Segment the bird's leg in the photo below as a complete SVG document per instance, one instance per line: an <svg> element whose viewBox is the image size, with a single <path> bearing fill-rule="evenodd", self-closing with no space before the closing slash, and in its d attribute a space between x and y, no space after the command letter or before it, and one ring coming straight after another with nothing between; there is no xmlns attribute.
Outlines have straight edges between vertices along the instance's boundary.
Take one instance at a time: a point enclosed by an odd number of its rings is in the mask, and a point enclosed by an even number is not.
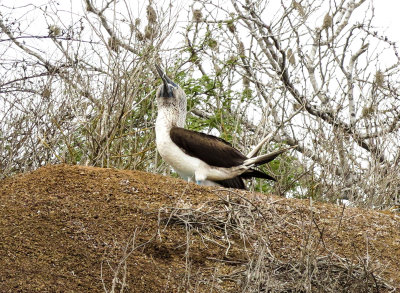
<svg viewBox="0 0 400 293"><path fill-rule="evenodd" d="M203 185L203 183L206 179L208 177L204 174L198 171L196 171L194 175L196 183L197 184L199 185Z"/></svg>
<svg viewBox="0 0 400 293"><path fill-rule="evenodd" d="M194 176L187 176L185 173L177 172L180 177L184 180L188 182L192 182L194 178Z"/></svg>

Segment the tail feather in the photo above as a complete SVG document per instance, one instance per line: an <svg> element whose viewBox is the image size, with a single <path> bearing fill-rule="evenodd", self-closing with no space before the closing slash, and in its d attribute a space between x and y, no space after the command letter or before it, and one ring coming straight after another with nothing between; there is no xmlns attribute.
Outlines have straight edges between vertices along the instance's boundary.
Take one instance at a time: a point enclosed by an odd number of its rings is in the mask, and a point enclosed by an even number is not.
<svg viewBox="0 0 400 293"><path fill-rule="evenodd" d="M264 164L269 162L273 160L278 156L286 151L290 149L292 149L292 147L288 148L287 148L279 150L266 154L262 155L252 158L250 158L244 161L244 165L247 166L256 166Z"/></svg>
<svg viewBox="0 0 400 293"><path fill-rule="evenodd" d="M261 178L270 180L275 181L277 181L276 178L273 177L259 170L255 169L249 169L249 170L239 176L245 179L249 179L254 177L257 178Z"/></svg>
<svg viewBox="0 0 400 293"><path fill-rule="evenodd" d="M222 180L218 181L215 181L215 183L219 184L224 187L231 188L242 189L246 189L246 187L242 179L243 176L236 176L236 177L229 179Z"/></svg>
<svg viewBox="0 0 400 293"><path fill-rule="evenodd" d="M256 156L263 145L264 144L272 138L273 134L272 133L268 135L264 138L264 139L260 141L256 147L246 156L249 158L251 158Z"/></svg>
<svg viewBox="0 0 400 293"><path fill-rule="evenodd" d="M278 156L288 150L294 148L292 147L287 148L275 151L268 154L250 158L244 161L242 166L237 166L246 169L243 173L235 177L228 179L217 181L214 182L224 187L242 189L247 189L242 179L259 178L268 179L276 182L275 178L259 170L252 167L254 166L261 165L269 162L273 160ZM255 154L257 150L249 154Z"/></svg>

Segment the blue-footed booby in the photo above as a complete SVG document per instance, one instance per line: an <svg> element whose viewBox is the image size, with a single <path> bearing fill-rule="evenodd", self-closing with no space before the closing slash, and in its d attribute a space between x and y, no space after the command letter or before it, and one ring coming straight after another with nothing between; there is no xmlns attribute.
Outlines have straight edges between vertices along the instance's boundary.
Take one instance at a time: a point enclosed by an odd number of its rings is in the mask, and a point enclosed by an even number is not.
<svg viewBox="0 0 400 293"><path fill-rule="evenodd" d="M156 94L158 109L158 113L155 126L157 149L161 156L180 176L188 181L195 180L197 184L208 185L216 185L233 188L242 189L246 189L243 179L255 177L268 179L276 181L274 177L254 168L269 162L288 149L284 149L272 152L268 154L252 157L256 151L250 153L248 158L229 143L219 137L189 130L184 128L187 111L187 101L186 96L183 90L167 76L160 66L156 65L156 69L161 78L163 83L157 90ZM256 148L260 149L260 143Z"/></svg>

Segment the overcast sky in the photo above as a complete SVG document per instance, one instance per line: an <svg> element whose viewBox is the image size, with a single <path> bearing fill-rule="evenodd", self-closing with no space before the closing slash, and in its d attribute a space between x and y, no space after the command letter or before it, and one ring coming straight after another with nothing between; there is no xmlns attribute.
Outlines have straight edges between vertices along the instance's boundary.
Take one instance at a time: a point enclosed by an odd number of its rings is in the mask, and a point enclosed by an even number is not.
<svg viewBox="0 0 400 293"><path fill-rule="evenodd" d="M400 10L400 0L375 0L374 2L376 17L376 24L386 30L386 35L391 38L391 39L400 43L400 14L399 16Z"/></svg>
<svg viewBox="0 0 400 293"><path fill-rule="evenodd" d="M396 41L400 44L400 18L399 14L400 8L400 0L373 0L375 11L376 16L375 20L375 24L379 27L381 32L386 31L386 35L392 40ZM29 0L0 0L0 5L4 5L7 7L19 7L24 6L30 3L34 3L37 5L48 2L45 0L39 0L35 1ZM73 7L80 10L82 6L82 0L64 0L59 2L62 6L66 5L65 8ZM177 0L175 4L179 3L179 7L190 9L189 7L192 1L188 0ZM165 0L153 0L154 3L160 2L161 3L165 3ZM275 5L274 1L280 1L278 0L270 0L270 5ZM148 1L144 0L142 6L147 5ZM369 0L365 2L368 2L362 5L368 5ZM289 2L290 0L286 0Z"/></svg>

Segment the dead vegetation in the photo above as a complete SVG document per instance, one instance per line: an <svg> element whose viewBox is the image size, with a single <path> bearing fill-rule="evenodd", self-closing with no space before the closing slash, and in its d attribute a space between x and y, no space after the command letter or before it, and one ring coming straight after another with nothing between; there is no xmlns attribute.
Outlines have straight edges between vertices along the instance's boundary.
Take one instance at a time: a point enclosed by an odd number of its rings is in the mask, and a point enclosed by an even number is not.
<svg viewBox="0 0 400 293"><path fill-rule="evenodd" d="M0 292L61 291L100 292L394 292L400 288L399 264L400 252L400 224L398 215L300 200L232 190L200 187L183 181L142 172L62 165L45 167L33 172L6 179L0 182L0 235L2 239L0 253Z"/></svg>
<svg viewBox="0 0 400 293"><path fill-rule="evenodd" d="M224 257L219 260L227 265L235 264L237 268L227 275L214 276L221 280L240 281L236 283L241 292L319 292L378 292L383 289L395 289L382 278L383 269L377 259L370 259L368 252L368 246L366 252L352 243L348 248L354 248L353 254L350 259L339 255L335 251L328 248L331 235L322 221L318 208L303 206L299 208L290 208L286 211L295 217L286 219L285 210L272 208L270 205L278 204L280 200L266 204L259 200L255 203L234 191L225 189L213 191L219 199L210 201L197 207L170 208L167 224L180 224L185 228L187 235L186 250L190 251L190 236L197 233L205 243L215 243L225 249ZM239 260L227 257L232 246L239 246L244 258ZM338 219L336 234L341 230L342 214ZM282 242L281 247L277 246L276 241Z"/></svg>
<svg viewBox="0 0 400 293"><path fill-rule="evenodd" d="M260 153L266 153L281 147L296 146L295 151L270 166L279 181L274 187L263 181L250 184L257 190L334 203L345 199L362 208L387 209L400 203L400 105L399 101L400 59L398 44L381 29L374 16L380 1L353 0L282 1L242 1L244 5L235 0L219 2L199 0L185 1L170 6L166 1L121 0L117 1L82 0L73 5L66 1L47 0L40 3L0 3L0 124L0 178L34 170L47 164L67 164L140 170L167 175L171 169L159 158L154 143L155 89L161 84L153 64L160 64L187 95L189 113L186 127L193 130L216 134L246 154L267 135L271 135Z"/></svg>

